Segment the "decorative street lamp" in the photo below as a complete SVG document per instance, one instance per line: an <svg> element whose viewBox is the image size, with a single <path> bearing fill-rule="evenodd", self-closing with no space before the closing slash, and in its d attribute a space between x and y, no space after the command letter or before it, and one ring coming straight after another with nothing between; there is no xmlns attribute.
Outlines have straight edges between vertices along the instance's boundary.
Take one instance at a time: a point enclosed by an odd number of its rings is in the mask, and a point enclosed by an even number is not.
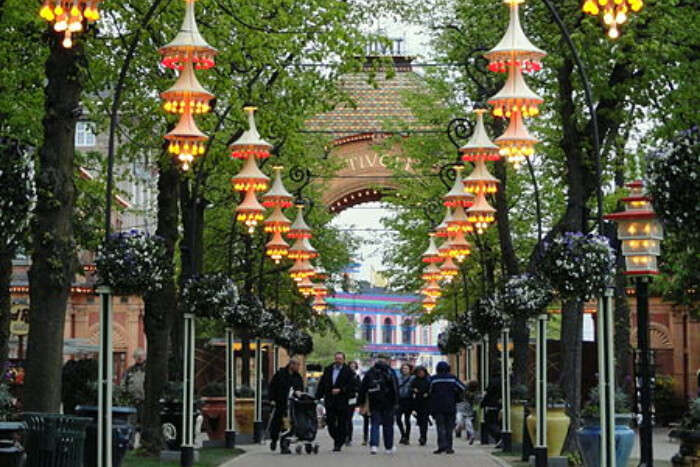
<svg viewBox="0 0 700 467"><path fill-rule="evenodd" d="M97 21L100 17L98 6L101 0L45 0L39 12L40 17L53 25L54 32L63 33L64 37L62 44L67 50L73 46L72 35L83 31L83 21L90 23Z"/></svg>
<svg viewBox="0 0 700 467"><path fill-rule="evenodd" d="M425 282L435 281L439 280L443 278L441 271L441 269L437 267L435 263L428 263L427 267L423 271L421 277Z"/></svg>
<svg viewBox="0 0 700 467"><path fill-rule="evenodd" d="M453 279L453 278L459 274L459 266L455 265L451 257L447 257L439 269L440 277L446 281L444 282L450 283Z"/></svg>
<svg viewBox="0 0 700 467"><path fill-rule="evenodd" d="M640 375L640 401L642 420L639 430L640 440L640 465L653 466L653 447L652 432L653 428L652 411L652 384L650 346L648 287L651 277L659 273L657 265L657 258L660 254L660 243L663 238L663 228L652 207L650 198L644 192L644 185L642 181L636 181L626 185L630 190L630 195L621 199L625 204L625 211L607 215L606 218L614 221L618 224L617 235L622 244L622 254L625 259L626 274L635 278L637 309L637 344L639 355L638 371Z"/></svg>
<svg viewBox="0 0 700 467"><path fill-rule="evenodd" d="M436 307L436 298L431 296L425 296L423 300L422 301L422 305L425 311L429 313Z"/></svg>
<svg viewBox="0 0 700 467"><path fill-rule="evenodd" d="M290 277L295 281L299 282L306 277L312 277L316 274L313 267L308 260L297 259L294 264L289 270Z"/></svg>
<svg viewBox="0 0 700 467"><path fill-rule="evenodd" d="M582 12L594 16L600 15L604 25L607 29L608 36L612 39L618 38L620 33L618 27L626 22L630 11L637 12L641 10L643 6L643 0L616 0L612 1L606 0L585 0L582 6Z"/></svg>
<svg viewBox="0 0 700 467"><path fill-rule="evenodd" d="M272 233L272 237L266 245L266 254L278 264L282 258L288 256L289 246L282 236L282 234L288 232L291 222L283 213L281 209L289 207L293 204L293 197L284 186L281 177L282 166L276 166L272 168L275 172L275 177L272 185L269 191L262 196L262 205L273 210L270 216L263 223L265 233Z"/></svg>
<svg viewBox="0 0 700 467"><path fill-rule="evenodd" d="M422 255L422 261L426 263L437 263L442 261L435 243L435 235L431 233L429 236L429 245L425 252Z"/></svg>
<svg viewBox="0 0 700 467"><path fill-rule="evenodd" d="M489 224L493 223L495 220L494 214L496 211L487 201L484 193L478 193L475 204L469 208L467 212L469 221L473 224L477 234L481 234L488 228Z"/></svg>
<svg viewBox="0 0 700 467"><path fill-rule="evenodd" d="M454 258L457 262L461 263L471 252L471 246L467 240L465 239L463 231L458 230L452 238L448 240L449 251L448 253L450 258Z"/></svg>

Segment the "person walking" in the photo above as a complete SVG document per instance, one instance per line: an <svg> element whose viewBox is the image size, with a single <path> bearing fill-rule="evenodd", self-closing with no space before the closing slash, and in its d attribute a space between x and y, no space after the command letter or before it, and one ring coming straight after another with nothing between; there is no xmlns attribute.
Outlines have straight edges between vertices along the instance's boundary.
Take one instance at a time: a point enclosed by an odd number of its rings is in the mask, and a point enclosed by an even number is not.
<svg viewBox="0 0 700 467"><path fill-rule="evenodd" d="M346 438L346 446L351 446L352 444L353 433L354 429L353 422L354 413L357 406L357 398L361 382L359 374L359 364L355 361L351 361L348 366L349 366L353 373L353 377L352 381L353 383L349 392L347 425Z"/></svg>
<svg viewBox="0 0 700 467"><path fill-rule="evenodd" d="M359 396L359 403L363 411L369 410L371 426L370 433L370 454L376 454L378 449L380 435L379 431L381 426L385 449L387 454L395 453L394 442L394 415L398 407L399 399L398 381L396 376L384 357L380 357L375 363L373 367L368 370L362 380ZM368 407L363 406L368 401Z"/></svg>
<svg viewBox="0 0 700 467"><path fill-rule="evenodd" d="M410 419L413 411L413 399L411 389L411 384L414 378L412 374L412 368L410 364L405 363L401 366L400 375L398 378L399 400L399 409L396 414L396 423L399 429L401 436L399 444L410 445L410 437L411 423Z"/></svg>
<svg viewBox="0 0 700 467"><path fill-rule="evenodd" d="M420 434L419 443L421 446L425 446L427 439L427 431L429 422L430 404L430 377L427 370L424 366L417 366L414 371L414 377L410 384L413 401L413 408L415 411Z"/></svg>
<svg viewBox="0 0 700 467"><path fill-rule="evenodd" d="M497 441L496 447L499 447L501 440L499 417L499 414L501 406L501 386L500 379L496 378L493 378L486 390L486 392L481 402L481 406L484 413L484 424L486 436L492 438Z"/></svg>
<svg viewBox="0 0 700 467"><path fill-rule="evenodd" d="M340 452L343 445L347 440L347 420L349 412L349 398L354 386L354 373L345 362L345 353L337 352L334 357L334 363L325 368L318 385L316 399L323 399L326 412L326 420L329 432L334 441L333 452Z"/></svg>
<svg viewBox="0 0 700 467"><path fill-rule="evenodd" d="M430 384L430 400L431 412L437 426L438 444L438 449L434 451L434 454L453 454L453 431L455 426L456 410L457 403L463 395L466 388L464 384L450 372L450 367L447 362L443 361L437 364L436 373L431 379Z"/></svg>
<svg viewBox="0 0 700 467"><path fill-rule="evenodd" d="M269 397L273 410L269 425L270 445L270 450L275 451L277 446L282 425L283 419L287 415L288 401L291 391L297 394L303 390L303 380L299 372L299 362L296 358L292 358L285 367L279 369L272 378L269 389Z"/></svg>

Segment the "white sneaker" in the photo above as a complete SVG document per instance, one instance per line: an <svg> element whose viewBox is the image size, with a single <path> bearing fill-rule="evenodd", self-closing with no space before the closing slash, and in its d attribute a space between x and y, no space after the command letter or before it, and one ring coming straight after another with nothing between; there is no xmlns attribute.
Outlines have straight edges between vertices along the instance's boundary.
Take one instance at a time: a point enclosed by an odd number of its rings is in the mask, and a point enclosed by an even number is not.
<svg viewBox="0 0 700 467"><path fill-rule="evenodd" d="M377 453L377 447L375 446L371 446L370 449L370 453L374 455L378 454Z"/></svg>
<svg viewBox="0 0 700 467"><path fill-rule="evenodd" d="M393 455L396 451L396 447L392 447L392 449L385 450L385 453L388 455Z"/></svg>

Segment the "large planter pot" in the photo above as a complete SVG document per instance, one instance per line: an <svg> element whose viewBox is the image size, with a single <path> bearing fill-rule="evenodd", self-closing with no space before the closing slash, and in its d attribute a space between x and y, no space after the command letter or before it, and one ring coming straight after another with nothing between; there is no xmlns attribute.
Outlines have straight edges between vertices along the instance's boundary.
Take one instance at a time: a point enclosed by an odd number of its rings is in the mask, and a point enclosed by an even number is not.
<svg viewBox="0 0 700 467"><path fill-rule="evenodd" d="M204 419L205 428L209 438L209 440L225 440L226 420L226 397L213 396L201 397L201 409Z"/></svg>
<svg viewBox="0 0 700 467"><path fill-rule="evenodd" d="M570 423L570 418L566 415L564 407L552 407L547 409L547 457L560 456L561 452L568 430ZM527 424L528 432L533 442L536 440L536 424L537 420L535 415L532 414L527 417Z"/></svg>
<svg viewBox="0 0 700 467"><path fill-rule="evenodd" d="M587 467L596 467L600 465L601 434L600 421L599 417L588 417L583 419L583 427L576 432L581 451L584 464ZM630 423L634 419L634 415L630 414L623 414L615 416L615 451L616 465L623 466L627 466L635 441L635 433L630 427Z"/></svg>
<svg viewBox="0 0 700 467"><path fill-rule="evenodd" d="M512 439L512 443L518 445L522 445L523 441L524 413L524 403L515 403L511 405L511 421Z"/></svg>
<svg viewBox="0 0 700 467"><path fill-rule="evenodd" d="M254 408L255 402L254 398L236 398L235 416L236 422L236 429L238 433L250 435L252 436L254 432Z"/></svg>
<svg viewBox="0 0 700 467"><path fill-rule="evenodd" d="M671 460L674 467L700 467L700 430L688 430L679 429L673 430L669 433L670 437L680 440L679 452L674 455Z"/></svg>

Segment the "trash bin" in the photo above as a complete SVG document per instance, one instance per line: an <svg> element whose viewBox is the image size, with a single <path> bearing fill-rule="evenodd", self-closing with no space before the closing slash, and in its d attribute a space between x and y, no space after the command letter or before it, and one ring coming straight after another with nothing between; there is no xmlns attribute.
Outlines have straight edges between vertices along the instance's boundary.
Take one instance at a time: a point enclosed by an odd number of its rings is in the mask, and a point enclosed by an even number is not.
<svg viewBox="0 0 700 467"><path fill-rule="evenodd" d="M83 456L85 440L85 429L90 420L89 418L79 417L59 414L26 412L23 416L26 426L25 447L27 454L26 467L81 467L83 462Z"/></svg>
<svg viewBox="0 0 700 467"><path fill-rule="evenodd" d="M18 444L13 441L7 440L0 440L0 466L7 467L22 467L24 462L24 450Z"/></svg>
<svg viewBox="0 0 700 467"><path fill-rule="evenodd" d="M161 434L166 445L167 450L179 450L182 443L182 401L175 399L160 399ZM193 426L196 426L196 420L202 414L197 404L193 404Z"/></svg>
<svg viewBox="0 0 700 467"><path fill-rule="evenodd" d="M133 447L135 428L128 421L129 416L136 413L135 407L112 407L112 467L119 467L125 457L127 450ZM80 405L76 407L76 414L90 417L90 422L87 426L86 431L86 446L84 454L84 467L97 467L97 429L98 407L94 406L84 406Z"/></svg>

